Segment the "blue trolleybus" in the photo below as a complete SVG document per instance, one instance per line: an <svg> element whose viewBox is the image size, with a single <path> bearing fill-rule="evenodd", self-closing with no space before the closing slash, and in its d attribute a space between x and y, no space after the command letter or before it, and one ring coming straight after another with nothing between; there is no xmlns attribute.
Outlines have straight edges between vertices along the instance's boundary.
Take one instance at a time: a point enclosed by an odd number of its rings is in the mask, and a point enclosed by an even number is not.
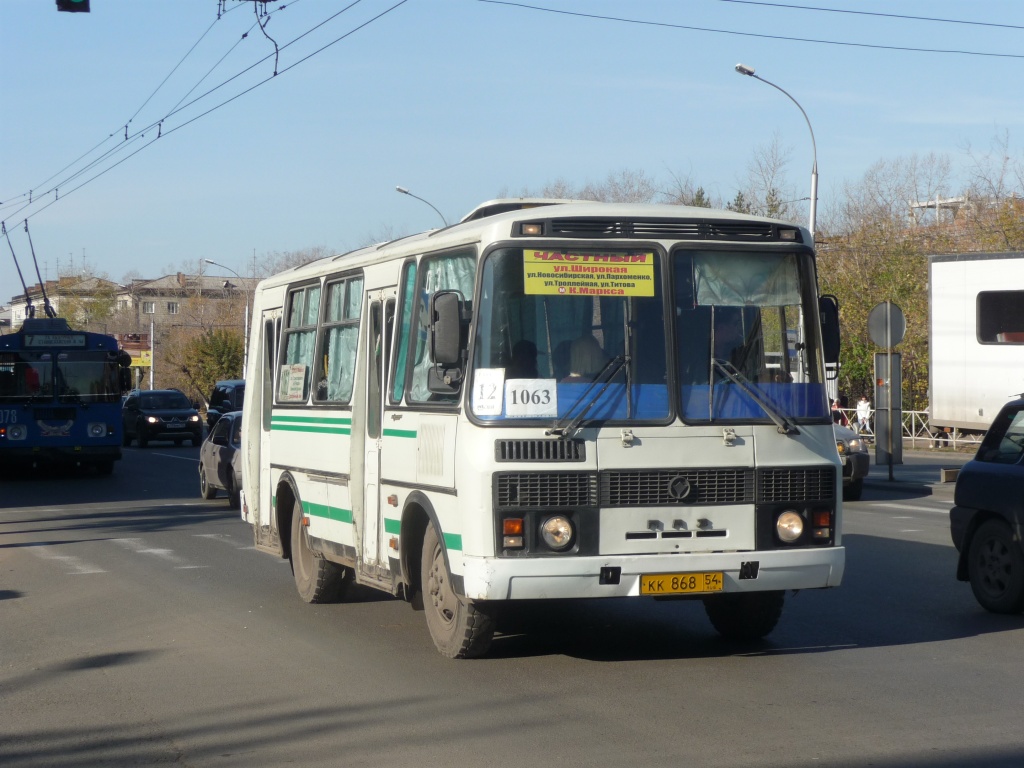
<svg viewBox="0 0 1024 768"><path fill-rule="evenodd" d="M119 395L130 385L130 355L119 349L116 339L109 335L71 330L64 318L30 318L17 333L0 336L0 463L5 469L19 464L37 467L45 464L64 463L81 466L94 466L100 474L110 474L116 460L121 458L122 432Z"/></svg>

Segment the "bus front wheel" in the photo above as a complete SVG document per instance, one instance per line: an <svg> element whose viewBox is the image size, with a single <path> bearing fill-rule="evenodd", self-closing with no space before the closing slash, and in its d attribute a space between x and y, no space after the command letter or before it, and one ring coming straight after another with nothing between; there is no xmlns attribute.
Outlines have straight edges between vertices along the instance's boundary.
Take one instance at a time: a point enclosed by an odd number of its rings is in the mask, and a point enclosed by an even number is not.
<svg viewBox="0 0 1024 768"><path fill-rule="evenodd" d="M308 527L302 524L303 516L300 502L296 500L293 508L291 528L290 556L291 566L298 592L303 601L310 603L327 603L340 601L348 587L350 572L342 566L314 555L308 540Z"/></svg>
<svg viewBox="0 0 1024 768"><path fill-rule="evenodd" d="M424 537L421 561L421 588L428 629L438 651L444 656L450 658L474 658L484 655L489 648L495 631L495 621L486 604L460 598L452 587L450 573L446 564L444 551L434 525L428 525Z"/></svg>
<svg viewBox="0 0 1024 768"><path fill-rule="evenodd" d="M742 641L758 640L769 634L779 621L784 603L784 591L768 591L717 595L705 598L704 603L705 610L713 626L724 639Z"/></svg>

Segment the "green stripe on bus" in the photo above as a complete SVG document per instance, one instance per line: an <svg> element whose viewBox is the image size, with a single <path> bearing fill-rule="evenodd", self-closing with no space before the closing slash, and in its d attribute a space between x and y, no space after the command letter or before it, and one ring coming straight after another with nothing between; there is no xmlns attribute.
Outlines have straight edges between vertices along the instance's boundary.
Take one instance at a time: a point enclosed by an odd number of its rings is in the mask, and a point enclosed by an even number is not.
<svg viewBox="0 0 1024 768"><path fill-rule="evenodd" d="M403 438L416 438L418 433L414 430L383 429L383 435L385 436Z"/></svg>
<svg viewBox="0 0 1024 768"><path fill-rule="evenodd" d="M272 431L283 431L328 434L351 435L351 427L306 425L292 424L282 424L272 422L271 427Z"/></svg>
<svg viewBox="0 0 1024 768"><path fill-rule="evenodd" d="M443 536L446 548L450 550L455 550L462 551L462 540L461 535L457 534L445 533Z"/></svg>
<svg viewBox="0 0 1024 768"><path fill-rule="evenodd" d="M384 528L386 533L398 535L401 531L401 520L384 518Z"/></svg>
<svg viewBox="0 0 1024 768"><path fill-rule="evenodd" d="M274 414L271 418L271 424L288 422L293 423L330 424L351 425L351 418L337 417L296 416Z"/></svg>
<svg viewBox="0 0 1024 768"><path fill-rule="evenodd" d="M326 505L307 502L303 502L302 505L304 513L312 517L322 518L350 524L353 524L353 514L351 510L343 509Z"/></svg>

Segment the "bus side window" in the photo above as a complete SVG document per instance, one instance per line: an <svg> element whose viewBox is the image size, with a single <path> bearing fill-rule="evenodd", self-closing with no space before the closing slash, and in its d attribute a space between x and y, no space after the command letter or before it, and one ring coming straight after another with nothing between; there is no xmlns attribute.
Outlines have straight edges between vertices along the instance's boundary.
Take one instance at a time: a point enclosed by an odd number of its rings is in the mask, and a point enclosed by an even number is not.
<svg viewBox="0 0 1024 768"><path fill-rule="evenodd" d="M413 310L415 306L415 287L417 272L417 266L414 261L410 261L405 264L401 288L401 310L397 340L397 352L391 381L390 400L392 404L400 404L404 396L407 377L411 330L413 326Z"/></svg>
<svg viewBox="0 0 1024 768"><path fill-rule="evenodd" d="M282 353L278 373L279 379L277 398L279 402L305 403L309 395L311 372L313 368L317 321L319 316L320 294L319 283L293 289L289 294L287 322L282 343Z"/></svg>

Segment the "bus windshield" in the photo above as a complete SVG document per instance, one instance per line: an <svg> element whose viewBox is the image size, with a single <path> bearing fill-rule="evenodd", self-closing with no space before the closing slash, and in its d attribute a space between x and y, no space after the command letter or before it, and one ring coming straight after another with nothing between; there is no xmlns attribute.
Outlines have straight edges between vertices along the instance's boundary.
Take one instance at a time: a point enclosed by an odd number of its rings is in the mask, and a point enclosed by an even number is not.
<svg viewBox="0 0 1024 768"><path fill-rule="evenodd" d="M116 355L103 351L61 351L56 356L56 377L58 398L64 402L117 402L120 398L120 385L118 373L118 364Z"/></svg>
<svg viewBox="0 0 1024 768"><path fill-rule="evenodd" d="M522 419L623 421L665 423L676 413L686 422L752 422L820 420L828 418L822 371L818 363L814 272L810 254L678 249L669 256L670 291L665 290L663 255L652 249L583 249L503 248L492 252L484 261L475 346L471 407L475 417L488 421Z"/></svg>
<svg viewBox="0 0 1024 768"><path fill-rule="evenodd" d="M48 352L22 351L18 352L0 354L0 400L6 401L39 398L50 399L53 395L53 354Z"/></svg>

